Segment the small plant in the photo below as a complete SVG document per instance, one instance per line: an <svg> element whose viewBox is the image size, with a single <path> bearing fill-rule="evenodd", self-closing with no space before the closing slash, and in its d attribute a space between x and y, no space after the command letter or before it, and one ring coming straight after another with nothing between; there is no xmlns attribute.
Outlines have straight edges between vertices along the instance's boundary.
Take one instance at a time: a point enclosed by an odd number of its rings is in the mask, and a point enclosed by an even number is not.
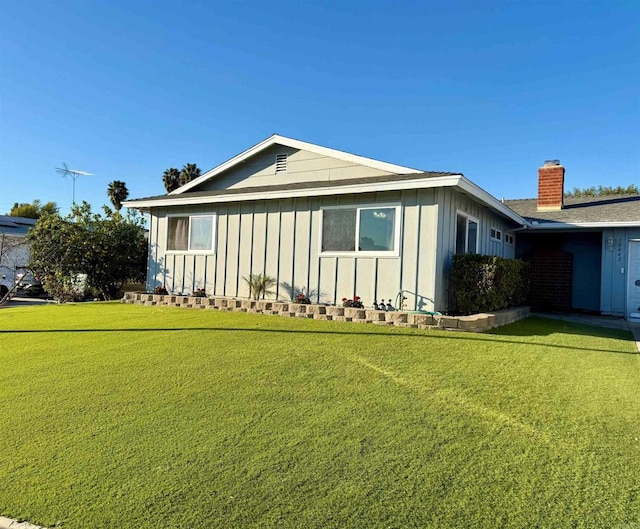
<svg viewBox="0 0 640 529"><path fill-rule="evenodd" d="M310 304L311 302L309 297L303 292L299 292L293 300L294 303L305 304Z"/></svg>
<svg viewBox="0 0 640 529"><path fill-rule="evenodd" d="M353 295L355 296L351 299L346 298L342 298L342 306L344 307L359 308L364 308L364 306L359 296Z"/></svg>
<svg viewBox="0 0 640 529"><path fill-rule="evenodd" d="M264 274L250 274L252 275L243 277L243 279L248 285L251 297L255 300L263 299L268 294L274 293L271 289L276 283L275 279Z"/></svg>
<svg viewBox="0 0 640 529"><path fill-rule="evenodd" d="M159 286L155 287L153 293L159 295L168 295L168 292L164 285L163 286Z"/></svg>
<svg viewBox="0 0 640 529"><path fill-rule="evenodd" d="M206 297L206 293L204 288L198 288L200 289L196 289L192 294L192 297L202 297L202 298Z"/></svg>

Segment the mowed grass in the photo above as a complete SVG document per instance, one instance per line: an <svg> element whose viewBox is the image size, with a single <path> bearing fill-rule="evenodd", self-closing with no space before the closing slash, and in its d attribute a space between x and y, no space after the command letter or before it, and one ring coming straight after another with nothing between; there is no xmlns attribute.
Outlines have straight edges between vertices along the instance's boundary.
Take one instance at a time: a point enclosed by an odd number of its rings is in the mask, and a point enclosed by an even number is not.
<svg viewBox="0 0 640 529"><path fill-rule="evenodd" d="M100 303L0 309L0 515L66 528L254 528L635 527L640 523L640 358L628 333L534 318L482 335L424 331L222 312Z"/></svg>

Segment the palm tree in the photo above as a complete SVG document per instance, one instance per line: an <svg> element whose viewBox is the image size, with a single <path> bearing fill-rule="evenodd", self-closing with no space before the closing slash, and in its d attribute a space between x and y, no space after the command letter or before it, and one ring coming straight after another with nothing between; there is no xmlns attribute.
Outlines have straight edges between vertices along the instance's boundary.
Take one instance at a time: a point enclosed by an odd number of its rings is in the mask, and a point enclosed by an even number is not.
<svg viewBox="0 0 640 529"><path fill-rule="evenodd" d="M184 165L180 174L179 181L179 185L182 186L190 182L201 175L201 170L194 164L189 163Z"/></svg>
<svg viewBox="0 0 640 529"><path fill-rule="evenodd" d="M121 181L115 180L108 185L107 194L110 200L114 206L116 210L120 210L122 206L122 202L128 197L129 193L125 183Z"/></svg>
<svg viewBox="0 0 640 529"><path fill-rule="evenodd" d="M168 194L179 187L180 171L176 168L171 167L164 171L163 178L163 183Z"/></svg>

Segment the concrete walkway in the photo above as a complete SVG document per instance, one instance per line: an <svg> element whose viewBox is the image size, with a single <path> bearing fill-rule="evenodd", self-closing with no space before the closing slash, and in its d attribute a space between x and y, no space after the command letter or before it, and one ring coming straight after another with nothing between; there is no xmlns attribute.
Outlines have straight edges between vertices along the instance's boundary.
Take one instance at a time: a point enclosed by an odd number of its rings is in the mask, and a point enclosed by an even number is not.
<svg viewBox="0 0 640 529"><path fill-rule="evenodd" d="M547 312L536 312L531 315L547 318L556 319L587 325L610 328L628 331L633 334L637 349L640 353L640 323L631 323L621 318L602 316L596 316L576 314L555 313Z"/></svg>
<svg viewBox="0 0 640 529"><path fill-rule="evenodd" d="M46 529L39 526L34 525L28 522L22 522L1 516L0 517L0 529Z"/></svg>

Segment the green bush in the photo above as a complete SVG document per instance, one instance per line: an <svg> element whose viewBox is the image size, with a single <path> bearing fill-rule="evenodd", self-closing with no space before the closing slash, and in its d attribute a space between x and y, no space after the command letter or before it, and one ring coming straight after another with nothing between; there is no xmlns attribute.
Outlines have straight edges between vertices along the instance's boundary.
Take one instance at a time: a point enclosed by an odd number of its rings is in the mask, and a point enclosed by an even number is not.
<svg viewBox="0 0 640 529"><path fill-rule="evenodd" d="M518 259L506 259L494 256L468 254L454 255L450 275L450 286L454 294L456 305L456 310L466 314L498 310L513 306L524 304L528 296L528 264Z"/></svg>

